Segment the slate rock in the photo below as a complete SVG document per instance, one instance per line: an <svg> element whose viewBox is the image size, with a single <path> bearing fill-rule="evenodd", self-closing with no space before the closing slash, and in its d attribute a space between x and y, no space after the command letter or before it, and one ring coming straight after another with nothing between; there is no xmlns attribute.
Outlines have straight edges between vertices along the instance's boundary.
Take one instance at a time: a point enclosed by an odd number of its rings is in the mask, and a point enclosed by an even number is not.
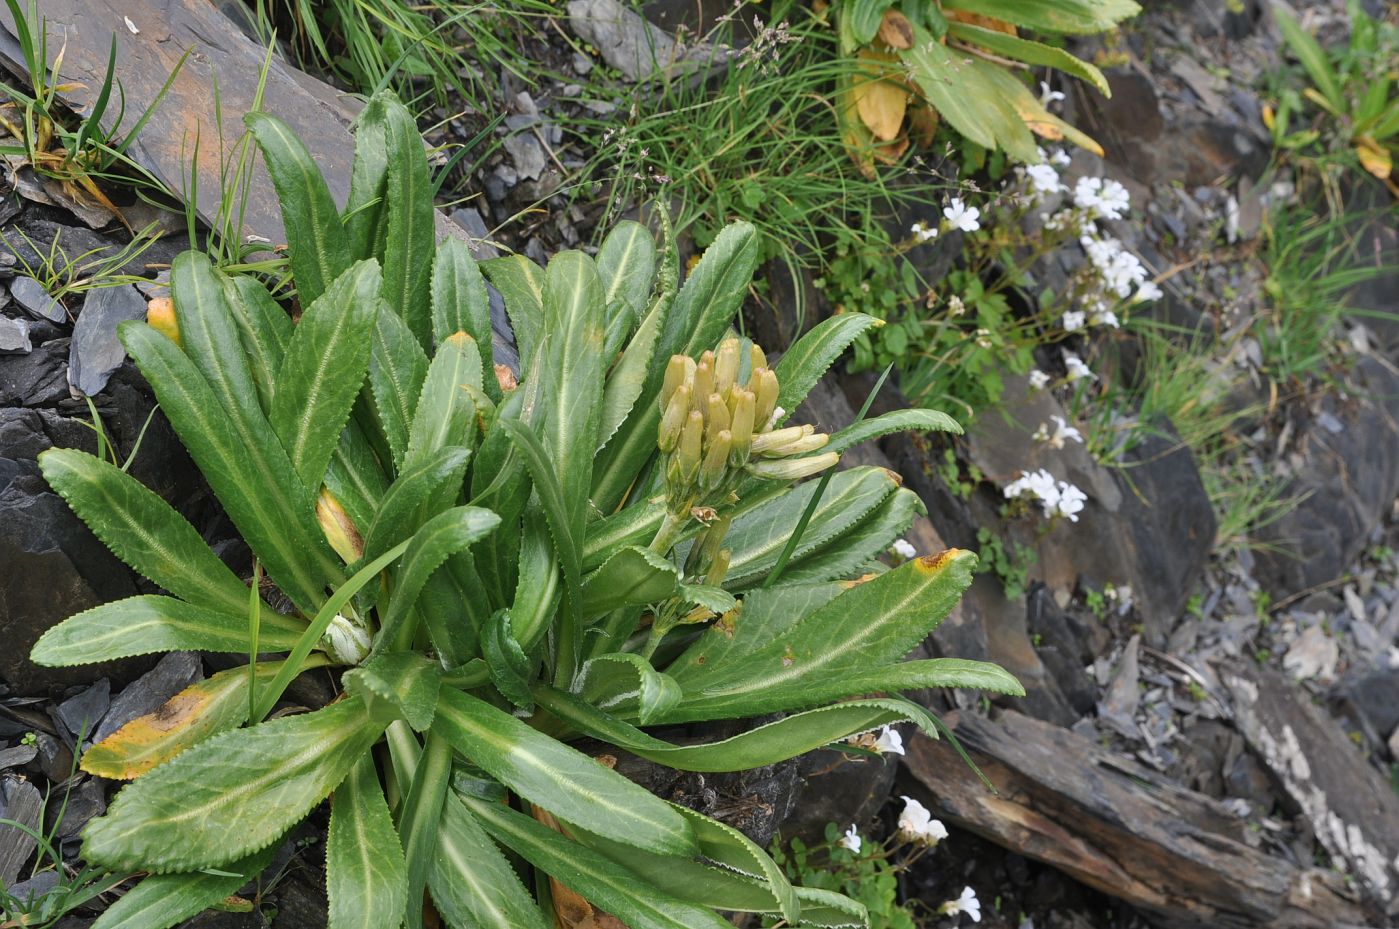
<svg viewBox="0 0 1399 929"><path fill-rule="evenodd" d="M0 407L17 406L50 406L69 398L66 369L69 339L60 338L47 341L27 354L17 355L0 355Z"/></svg>
<svg viewBox="0 0 1399 929"><path fill-rule="evenodd" d="M103 678L91 687L61 703L57 709L57 714L74 739L83 738L89 739L110 706L110 681Z"/></svg>
<svg viewBox="0 0 1399 929"><path fill-rule="evenodd" d="M1344 683L1339 689L1341 706L1348 716L1355 720L1372 742L1383 743L1392 733L1399 732L1399 668L1388 668L1369 673Z"/></svg>
<svg viewBox="0 0 1399 929"><path fill-rule="evenodd" d="M68 372L68 382L82 394L92 396L102 391L111 375L126 358L126 353L117 336L117 327L121 322L144 319L147 304L135 287L124 284L91 291L85 300L74 327L70 350Z"/></svg>
<svg viewBox="0 0 1399 929"><path fill-rule="evenodd" d="M0 317L0 354L26 354L33 350L30 337L30 324L28 320Z"/></svg>
<svg viewBox="0 0 1399 929"><path fill-rule="evenodd" d="M76 837L90 820L104 813L107 805L104 787L100 780L90 777L85 779L77 787L67 792L61 804L51 804L49 811L50 822L46 823L57 839L62 840ZM56 820L60 810L63 814L61 822Z"/></svg>
<svg viewBox="0 0 1399 929"><path fill-rule="evenodd" d="M37 754L37 748L31 744L20 744L0 751L0 771L25 765L35 758Z"/></svg>
<svg viewBox="0 0 1399 929"><path fill-rule="evenodd" d="M9 284L9 292L17 304L36 318L58 323L67 322L67 314L62 304L52 297L38 281L26 275L18 275Z"/></svg>
<svg viewBox="0 0 1399 929"><path fill-rule="evenodd" d="M569 23L575 34L598 49L604 60L631 81L645 80L659 73L670 76L690 73L709 64L725 60L730 55L703 43L692 43L682 46L669 34L653 25L642 16L616 0L571 0L568 4Z"/></svg>
<svg viewBox="0 0 1399 929"><path fill-rule="evenodd" d="M7 893L24 906L32 906L35 902L56 888L59 880L59 875L57 871L53 869L42 871L23 881L13 884L7 888Z"/></svg>
<svg viewBox="0 0 1399 929"><path fill-rule="evenodd" d="M57 737L46 732L36 730L34 744L37 750L36 756L29 768L40 773L51 782L56 784L66 782L74 771L73 751Z"/></svg>
<svg viewBox="0 0 1399 929"><path fill-rule="evenodd" d="M154 668L127 686L112 700L110 709L93 737L93 742L98 742L135 718L153 712L181 690L202 678L202 668L198 654L191 652L172 652L163 656Z"/></svg>
<svg viewBox="0 0 1399 929"><path fill-rule="evenodd" d="M1101 627L1091 627L1059 609L1049 589L1043 583L1035 583L1026 597L1027 625L1037 654L1071 707L1082 716L1093 710L1097 697L1097 686L1087 669L1097 649L1090 645L1096 634L1101 637L1104 633Z"/></svg>
<svg viewBox="0 0 1399 929"><path fill-rule="evenodd" d="M22 779L7 777L0 784L0 817L22 825L37 832L41 827L42 796L35 786ZM21 869L29 859L37 844L33 837L14 826L0 823L0 886L13 886Z"/></svg>

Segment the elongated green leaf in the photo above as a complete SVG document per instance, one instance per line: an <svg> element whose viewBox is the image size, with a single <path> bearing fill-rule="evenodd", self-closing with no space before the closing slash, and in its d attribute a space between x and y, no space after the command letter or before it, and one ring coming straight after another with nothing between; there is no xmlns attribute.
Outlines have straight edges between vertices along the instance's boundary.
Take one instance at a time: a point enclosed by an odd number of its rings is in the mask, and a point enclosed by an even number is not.
<svg viewBox="0 0 1399 929"><path fill-rule="evenodd" d="M273 849L268 848L219 869L219 873L192 872L148 876L105 910L93 925L93 929L167 929L223 901L257 876L271 861Z"/></svg>
<svg viewBox="0 0 1399 929"><path fill-rule="evenodd" d="M1099 69L1059 48L969 23L951 22L948 27L949 35L984 48L1002 57L1020 61L1030 64L1051 67L1089 82L1106 96L1111 96L1110 87Z"/></svg>
<svg viewBox="0 0 1399 929"><path fill-rule="evenodd" d="M476 406L471 393L480 396L482 391L482 374L481 361L471 336L464 332L457 332L443 340L429 366L411 425L404 467L408 468L446 446L473 447L476 431Z"/></svg>
<svg viewBox="0 0 1399 929"><path fill-rule="evenodd" d="M247 608L247 588L209 548L191 524L157 495L117 467L78 450L51 448L40 454L38 461L45 478L101 541L123 561L156 584L196 606L243 615Z"/></svg>
<svg viewBox="0 0 1399 929"><path fill-rule="evenodd" d="M204 254L188 251L177 256L172 263L170 283L184 353L203 376L220 406L227 411L234 431L248 442L260 441L261 424L265 419L258 393L228 297L225 277Z"/></svg>
<svg viewBox="0 0 1399 929"><path fill-rule="evenodd" d="M744 595L740 612L736 618L722 618L709 626L690 647L668 666L667 673L684 686L714 667L722 666L730 660L729 656L741 656L764 645L851 586L855 582L829 582L814 584L784 584L779 587L754 589Z"/></svg>
<svg viewBox="0 0 1399 929"><path fill-rule="evenodd" d="M392 312L380 312L377 317L371 351L369 378L375 409L394 458L395 466L401 466L407 450L411 424L428 370L428 358L408 327Z"/></svg>
<svg viewBox="0 0 1399 929"><path fill-rule="evenodd" d="M429 887L435 904L449 925L456 927L479 927L483 929L552 929L553 922L545 918L511 865L454 792L448 791L438 831L438 845L429 876Z"/></svg>
<svg viewBox="0 0 1399 929"><path fill-rule="evenodd" d="M389 306L406 324L420 348L426 350L431 344L430 284L432 263L427 257L434 253L436 242L432 184L422 139L412 114L394 97L385 100L385 136L388 152L388 165L385 199L388 220L383 261L384 297Z"/></svg>
<svg viewBox="0 0 1399 929"><path fill-rule="evenodd" d="M588 703L603 709L619 706L635 707L640 722L645 725L665 715L681 698L680 686L667 675L654 669L646 659L634 653L618 652L598 656L585 664L579 676L578 687Z"/></svg>
<svg viewBox="0 0 1399 929"><path fill-rule="evenodd" d="M420 594L416 608L442 667L456 667L478 654L481 631L489 617L490 604L475 568L474 552L464 552L449 557L445 564L430 575Z"/></svg>
<svg viewBox="0 0 1399 929"><path fill-rule="evenodd" d="M442 668L435 662L415 652L394 652L380 655L345 673L342 678L347 691L351 693L371 693L393 704L413 729L423 732L430 727L434 715L442 678Z"/></svg>
<svg viewBox="0 0 1399 929"><path fill-rule="evenodd" d="M318 493L331 458L365 378L370 357L371 339L381 302L377 297L382 283L377 264L371 261L358 262L328 284L324 292L304 310L278 373L276 391L269 420L309 494Z"/></svg>
<svg viewBox="0 0 1399 929"><path fill-rule="evenodd" d="M833 451L839 453L864 442L897 432L909 432L945 431L954 434L962 434L962 427L948 415L939 411L924 409L903 409L862 420L834 434L821 452Z"/></svg>
<svg viewBox="0 0 1399 929"><path fill-rule="evenodd" d="M816 484L808 482L789 493L751 511L735 520L725 540L725 547L731 551L731 561L724 585L732 591L759 582L768 574L788 540L791 531L815 492ZM854 525L897 489L899 481L893 473L881 468L861 467L839 472L834 476L820 500L793 556L799 558Z"/></svg>
<svg viewBox="0 0 1399 929"><path fill-rule="evenodd" d="M448 447L440 449L404 470L390 486L364 538L365 544L363 560L371 560L413 535L430 516L425 507L442 489L459 487L469 459L469 452L463 448Z"/></svg>
<svg viewBox="0 0 1399 929"><path fill-rule="evenodd" d="M162 409L234 523L280 589L303 611L314 612L328 587L338 586L341 579L339 565L314 520L313 503L267 422L258 409L255 420L242 420L248 430L240 431L233 421L243 418L226 414L205 380L176 345L142 322L128 322L119 327L123 344L151 384Z"/></svg>
<svg viewBox="0 0 1399 929"><path fill-rule="evenodd" d="M893 5L894 0L851 0L839 7L841 19L859 45L869 45L876 36L886 10Z"/></svg>
<svg viewBox="0 0 1399 929"><path fill-rule="evenodd" d="M330 929L396 929L402 920L408 897L408 885L402 849L371 757L366 755L355 764L332 796L330 823L326 841L326 882Z"/></svg>
<svg viewBox="0 0 1399 929"><path fill-rule="evenodd" d="M638 316L647 308L656 267L656 247L650 231L639 223L624 220L616 225L604 240L597 253L597 268L603 284L603 303L610 306L619 299L625 301L634 316Z"/></svg>
<svg viewBox="0 0 1399 929"><path fill-rule="evenodd" d="M690 809L675 804L678 811L687 818L695 832L703 857L739 873L762 880L773 892L778 900L781 914L788 920L795 922L798 918L801 908L793 888L782 870L763 849L737 829Z"/></svg>
<svg viewBox="0 0 1399 929"><path fill-rule="evenodd" d="M824 929L867 929L870 925L870 918L866 906L851 898L833 891L797 886L795 890L802 907L802 927L820 927Z"/></svg>
<svg viewBox="0 0 1399 929"><path fill-rule="evenodd" d="M449 236L439 244L434 261L431 285L432 318L434 339L439 346L456 332L466 332L474 342L484 376L484 390L493 401L499 401L501 394L494 370L489 299L485 281L466 244L458 239Z"/></svg>
<svg viewBox="0 0 1399 929"><path fill-rule="evenodd" d="M1291 50L1297 57L1320 92L1336 111L1344 112L1346 108L1345 98L1341 91L1338 79L1327 54L1315 38L1303 30L1295 18L1282 8L1275 6L1273 12L1280 31Z"/></svg>
<svg viewBox="0 0 1399 929"><path fill-rule="evenodd" d="M339 213L323 177L310 152L286 123L270 113L258 111L245 114L244 120L260 149L279 199L293 274L303 307L309 305L327 291L333 281L349 267L351 258Z"/></svg>
<svg viewBox="0 0 1399 929"><path fill-rule="evenodd" d="M522 254L487 260L480 264L480 269L501 294L520 355L522 370L529 370L534 360L534 353L543 335L544 319L543 297L545 270Z"/></svg>
<svg viewBox="0 0 1399 929"><path fill-rule="evenodd" d="M381 92L368 100L355 120L355 149L351 172L350 192L344 215L344 224L348 253L351 260L373 258L382 260L387 229L387 208L388 150L386 132L386 110L390 92Z"/></svg>
<svg viewBox="0 0 1399 929"><path fill-rule="evenodd" d="M424 747L413 775L411 786L399 817L399 833L402 839L407 876L408 904L405 921L408 929L420 929L423 923L421 902L426 885L433 855L438 846L437 829L451 776L452 748L438 733L427 733Z"/></svg>
<svg viewBox="0 0 1399 929"><path fill-rule="evenodd" d="M816 582L846 578L858 573L873 560L887 551L894 541L906 531L916 517L926 512L920 496L905 488L900 488L852 528L790 563L782 576L783 584Z"/></svg>
<svg viewBox="0 0 1399 929"><path fill-rule="evenodd" d="M662 893L613 861L522 814L495 803L463 797L466 806L488 832L564 885L622 921L631 929L723 929L731 926L708 908L692 905Z"/></svg>
<svg viewBox="0 0 1399 929"><path fill-rule="evenodd" d="M449 689L443 691L433 729L478 766L525 799L601 835L661 854L692 855L698 851L689 825L678 813L646 790L585 755L541 733L512 716L469 695Z"/></svg>
<svg viewBox="0 0 1399 929"><path fill-rule="evenodd" d="M644 317L634 336L630 341L605 384L598 436L600 448L605 446L632 411L649 377L655 346L669 306L669 295L662 294Z"/></svg>
<svg viewBox="0 0 1399 929"><path fill-rule="evenodd" d="M533 431L517 420L502 420L497 424L512 438L523 457L538 495L570 587L576 591L581 587L581 559L570 508L564 497L564 491L543 445Z"/></svg>
<svg viewBox="0 0 1399 929"><path fill-rule="evenodd" d="M595 572L589 577L583 588L583 613L585 617L596 616L624 606L654 603L667 599L675 594L680 578L679 570L668 560L640 546L628 546L618 550Z"/></svg>
<svg viewBox="0 0 1399 929"><path fill-rule="evenodd" d="M730 738L714 742L678 745L660 740L572 695L543 685L535 685L536 702L574 729L654 762L683 771L720 772L747 770L774 764L880 726L898 722L914 721L927 732L935 732L925 710L907 701L893 698L856 700L798 713L748 730Z"/></svg>
<svg viewBox="0 0 1399 929"><path fill-rule="evenodd" d="M482 639L482 652L490 672L492 681L503 696L513 704L529 712L533 711L533 699L529 689L530 663L522 647L512 634L509 611L500 610L487 623Z"/></svg>
<svg viewBox="0 0 1399 929"><path fill-rule="evenodd" d="M348 699L308 714L277 719L249 728L219 734L195 746L123 788L104 816L90 823L84 833L83 854L87 861L117 868L145 869L160 873L176 869L219 867L268 846L330 792L379 737L383 727L373 722L360 699Z"/></svg>
<svg viewBox="0 0 1399 929"><path fill-rule="evenodd" d="M540 642L548 631L562 593L559 559L551 541L547 526L547 519L539 507L530 504L523 515L518 553L518 575L511 608L512 627L523 648L529 652Z"/></svg>
<svg viewBox="0 0 1399 929"><path fill-rule="evenodd" d="M1101 155L1101 146L1093 139L1049 112L1034 93L1014 75L1005 69L985 61L974 60L972 68L980 85L979 92L984 92L994 107L998 137L1009 154L1027 163L1033 163L1039 160L1038 152L1029 143L1025 144L1023 153L1012 147L1010 133L1019 136L1021 126L1042 137L1058 140L1062 138ZM999 128L1002 120L1006 121L1004 129Z"/></svg>
<svg viewBox="0 0 1399 929"><path fill-rule="evenodd" d="M400 626L408 615L429 576L442 565L450 555L462 551L491 531L499 524L499 517L493 512L476 507L462 506L443 511L426 522L413 536L404 555L403 564L398 573L397 584L391 595L374 648L376 654L396 645Z"/></svg>
<svg viewBox="0 0 1399 929"><path fill-rule="evenodd" d="M983 120L982 109L990 104L967 86L966 74L973 59L954 56L954 52L939 43L928 33L915 29L915 45L900 56L910 75L926 99L950 125L969 140L987 149L997 148L997 138Z"/></svg>
<svg viewBox="0 0 1399 929"><path fill-rule="evenodd" d="M37 641L30 656L37 663L52 667L92 663L157 652L184 650L246 653L249 645L247 619L166 597L154 595L141 595L97 606L73 616L48 631ZM278 617L269 608L266 612L277 618L262 628L259 645L270 652L293 648L304 624L288 617Z"/></svg>
<svg viewBox="0 0 1399 929"><path fill-rule="evenodd" d="M389 484L380 461L374 452L360 424L353 413L338 441L325 477L325 485L340 502L362 536L375 517L381 501L387 492ZM360 403L365 404L362 393Z"/></svg>
<svg viewBox="0 0 1399 929"><path fill-rule="evenodd" d="M264 412L270 414L276 387L276 376L293 333L293 321L256 278L246 275L222 279L227 303L233 315Z"/></svg>
<svg viewBox="0 0 1399 929"><path fill-rule="evenodd" d="M1113 28L1118 22L1140 13L1140 6L1132 0L943 0L943 9L964 11L1003 20L1012 24L1044 32L1068 34L1082 34L1100 32Z"/></svg>
<svg viewBox="0 0 1399 929"><path fill-rule="evenodd" d="M755 715L780 709L787 710L882 688L877 681L882 673L892 680L884 687L895 689L897 662L927 635L953 607L970 582L975 555L953 549L940 555L915 559L883 575L850 588L765 645L713 669L687 686L684 700L668 719L672 721L734 715Z"/></svg>
<svg viewBox="0 0 1399 929"><path fill-rule="evenodd" d="M81 759L81 768L88 773L115 780L129 780L144 774L208 737L240 725L248 719L248 669L239 667L219 672L182 690L153 712L130 721L87 750ZM274 678L282 662L262 662L255 667L259 683Z"/></svg>
<svg viewBox="0 0 1399 929"><path fill-rule="evenodd" d="M779 396L778 405L789 413L795 410L833 363L860 334L881 323L878 319L863 313L841 313L822 322L804 335L782 357L774 370L779 382Z"/></svg>

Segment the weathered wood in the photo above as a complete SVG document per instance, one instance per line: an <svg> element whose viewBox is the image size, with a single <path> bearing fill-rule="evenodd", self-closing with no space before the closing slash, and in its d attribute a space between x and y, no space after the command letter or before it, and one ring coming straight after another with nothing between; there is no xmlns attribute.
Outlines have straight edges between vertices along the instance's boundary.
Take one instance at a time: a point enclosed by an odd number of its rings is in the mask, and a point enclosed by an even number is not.
<svg viewBox="0 0 1399 929"><path fill-rule="evenodd" d="M1362 752L1346 737L1340 724L1311 703L1302 689L1276 671L1238 663L1221 668L1220 676L1233 698L1235 723L1256 755L1266 764L1282 791L1308 821L1321 844L1342 869L1354 875L1369 896L1392 916L1399 912L1399 800L1379 773L1369 766Z"/></svg>
<svg viewBox="0 0 1399 929"><path fill-rule="evenodd" d="M959 758L947 740L935 741L920 735L911 741L905 763L932 793L937 816L1022 854L1057 867L1080 881L1148 911L1160 925L1172 927L1277 927L1281 929L1330 929L1366 923L1367 913L1337 874L1317 869L1300 869L1243 843L1243 823L1216 801L1165 781L1155 772L1115 755L1084 736L1008 711L995 721L965 713L949 713L945 720L1000 793L992 795Z"/></svg>

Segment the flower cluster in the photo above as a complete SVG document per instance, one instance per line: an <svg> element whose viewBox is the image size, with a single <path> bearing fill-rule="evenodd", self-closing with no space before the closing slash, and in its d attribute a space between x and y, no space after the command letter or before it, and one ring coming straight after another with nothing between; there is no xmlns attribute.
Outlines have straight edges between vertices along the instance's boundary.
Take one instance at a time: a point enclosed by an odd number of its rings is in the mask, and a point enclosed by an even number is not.
<svg viewBox="0 0 1399 929"><path fill-rule="evenodd" d="M940 227L933 227L922 221L916 222L910 227L910 232L917 243L926 243L936 238L941 229L957 229L967 233L980 230L980 208L968 206L962 199L954 197L943 210L944 221Z"/></svg>
<svg viewBox="0 0 1399 929"><path fill-rule="evenodd" d="M682 517L698 506L714 506L727 502L744 474L779 480L797 480L827 469L839 461L838 453L808 454L824 447L830 438L810 425L774 428L785 413L778 405L779 384L760 347L751 344L745 360L739 338L727 338L721 343L717 352L705 351L697 362L685 355L672 356L667 367L660 397L662 414L658 432L668 512ZM746 359L748 375L740 381Z"/></svg>
<svg viewBox="0 0 1399 929"><path fill-rule="evenodd" d="M1032 437L1036 440L1047 443L1054 449L1062 449L1068 440L1082 444L1084 440L1081 433L1077 428L1068 425L1065 418L1057 415L1051 415L1050 419L1055 423L1051 432L1050 423L1042 423Z"/></svg>
<svg viewBox="0 0 1399 929"><path fill-rule="evenodd" d="M1004 496L1008 499L1028 497L1039 503L1045 518L1051 519L1061 515L1076 523L1087 499L1086 494L1076 486L1065 481L1057 480L1045 468L1033 472L1025 473L1004 488Z"/></svg>
<svg viewBox="0 0 1399 929"><path fill-rule="evenodd" d="M899 817L897 835L900 840L929 847L933 847L948 836L948 831L942 822L933 818L928 810L917 800L903 795L905 806Z"/></svg>

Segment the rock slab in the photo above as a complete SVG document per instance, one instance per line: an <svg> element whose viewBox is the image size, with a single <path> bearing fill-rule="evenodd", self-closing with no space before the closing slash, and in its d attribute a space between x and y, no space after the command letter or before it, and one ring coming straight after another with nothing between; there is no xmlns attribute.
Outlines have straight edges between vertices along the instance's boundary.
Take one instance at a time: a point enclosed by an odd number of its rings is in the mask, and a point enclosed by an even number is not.
<svg viewBox="0 0 1399 929"><path fill-rule="evenodd" d="M117 336L118 325L123 322L144 319L147 304L137 289L128 284L90 290L75 324L69 354L68 383L79 392L90 397L99 393L105 388L110 377L126 358L126 353Z"/></svg>

